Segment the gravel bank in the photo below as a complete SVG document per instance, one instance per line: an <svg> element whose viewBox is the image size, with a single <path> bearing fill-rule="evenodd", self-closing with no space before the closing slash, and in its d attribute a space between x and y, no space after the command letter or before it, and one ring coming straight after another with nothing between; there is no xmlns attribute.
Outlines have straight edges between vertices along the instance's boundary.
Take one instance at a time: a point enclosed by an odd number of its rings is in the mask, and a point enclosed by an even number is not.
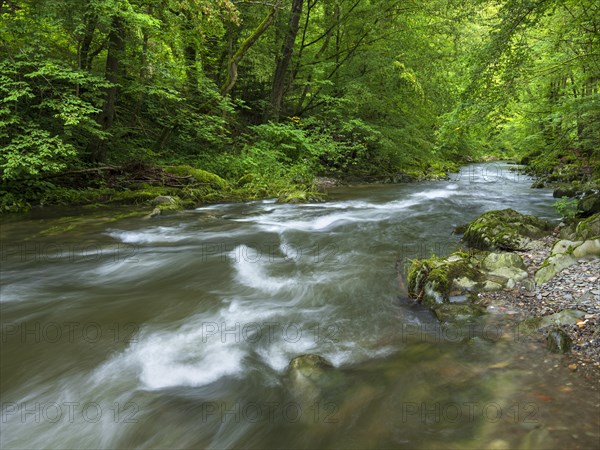
<svg viewBox="0 0 600 450"><path fill-rule="evenodd" d="M497 308L501 305L506 305L508 311L521 319L542 318L567 310L575 310L581 312L573 324L559 326L572 338L572 350L565 354L565 363L571 370L580 374L599 389L600 371L600 260L585 261L581 260L576 264L563 270L548 282L534 287L531 281L535 272L549 255L553 244L558 238L558 234L534 242L530 251L519 252L528 267L530 279L518 285L513 289L505 289L501 291L481 293L479 298L491 308ZM550 327L546 326L527 336L543 342Z"/></svg>

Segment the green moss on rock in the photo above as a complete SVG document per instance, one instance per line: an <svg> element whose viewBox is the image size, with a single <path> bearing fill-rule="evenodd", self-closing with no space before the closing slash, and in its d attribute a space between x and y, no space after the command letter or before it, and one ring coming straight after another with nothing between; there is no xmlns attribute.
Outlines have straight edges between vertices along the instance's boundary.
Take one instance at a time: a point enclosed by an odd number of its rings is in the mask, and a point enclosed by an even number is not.
<svg viewBox="0 0 600 450"><path fill-rule="evenodd" d="M454 280L465 278L475 280L479 279L479 272L471 266L465 254L461 252L457 252L445 259L433 257L426 260L415 260L412 264L408 276L408 292L410 297L415 298L431 305L439 304L448 302L454 284Z"/></svg>
<svg viewBox="0 0 600 450"><path fill-rule="evenodd" d="M600 213L596 213L590 217L578 223L575 230L575 238L578 240L584 240L591 239L595 237L600 237Z"/></svg>
<svg viewBox="0 0 600 450"><path fill-rule="evenodd" d="M187 177L191 177L196 184L203 184L211 186L214 189L225 189L228 185L227 181L217 175L207 171L186 165L179 165L181 166L165 167L164 170L175 175Z"/></svg>
<svg viewBox="0 0 600 450"><path fill-rule="evenodd" d="M540 238L550 233L553 227L550 223L531 215L525 215L511 209L489 211L468 224L462 239L472 247L485 250L526 250L530 240Z"/></svg>

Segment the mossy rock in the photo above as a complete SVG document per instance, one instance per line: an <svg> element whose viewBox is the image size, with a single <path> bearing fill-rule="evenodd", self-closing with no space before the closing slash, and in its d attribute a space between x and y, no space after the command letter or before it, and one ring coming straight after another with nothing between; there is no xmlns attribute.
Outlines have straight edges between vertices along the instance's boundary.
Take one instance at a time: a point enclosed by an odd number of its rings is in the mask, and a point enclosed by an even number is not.
<svg viewBox="0 0 600 450"><path fill-rule="evenodd" d="M536 272L534 276L534 281L539 285L544 284L564 269L576 264L577 260L576 258L569 254L555 254L557 255L552 255L547 258L542 265Z"/></svg>
<svg viewBox="0 0 600 450"><path fill-rule="evenodd" d="M124 204L138 204L151 203L158 197L163 196L167 196L171 193L171 189L158 186L145 186L140 187L139 189L129 189L114 193L109 203Z"/></svg>
<svg viewBox="0 0 600 450"><path fill-rule="evenodd" d="M289 203L293 204L308 203L320 202L324 201L324 196L322 193L310 191L298 190L294 190L290 191L284 191L280 192L277 202L280 203Z"/></svg>
<svg viewBox="0 0 600 450"><path fill-rule="evenodd" d="M164 170L175 175L191 177L196 184L203 184L211 186L214 189L225 189L228 185L227 181L217 175L207 171L186 165L179 165L181 166L165 167Z"/></svg>
<svg viewBox="0 0 600 450"><path fill-rule="evenodd" d="M550 223L531 215L522 214L512 209L489 211L468 224L462 239L472 247L484 250L506 250L510 251L521 250L526 250L531 240L543 237L549 234L553 227Z"/></svg>
<svg viewBox="0 0 600 450"><path fill-rule="evenodd" d="M471 266L467 253L457 252L444 259L435 257L425 260L415 260L412 264L408 276L408 292L410 297L417 299L431 306L448 302L452 292L457 285L456 280L478 280L481 274Z"/></svg>
<svg viewBox="0 0 600 450"><path fill-rule="evenodd" d="M575 229L575 235L574 237L578 240L585 240L600 236L600 213L596 213L590 217L578 223Z"/></svg>
<svg viewBox="0 0 600 450"><path fill-rule="evenodd" d="M564 197L572 198L576 196L579 192L577 187L573 184L565 184L563 183L556 187L553 193L553 197L560 199Z"/></svg>
<svg viewBox="0 0 600 450"><path fill-rule="evenodd" d="M253 182L255 178L255 175L253 174L247 174L243 176L237 181L237 186L240 187L246 186L247 185Z"/></svg>
<svg viewBox="0 0 600 450"><path fill-rule="evenodd" d="M585 218L600 213L600 192L596 192L594 193L588 194L583 197L578 201L577 206L577 216Z"/></svg>

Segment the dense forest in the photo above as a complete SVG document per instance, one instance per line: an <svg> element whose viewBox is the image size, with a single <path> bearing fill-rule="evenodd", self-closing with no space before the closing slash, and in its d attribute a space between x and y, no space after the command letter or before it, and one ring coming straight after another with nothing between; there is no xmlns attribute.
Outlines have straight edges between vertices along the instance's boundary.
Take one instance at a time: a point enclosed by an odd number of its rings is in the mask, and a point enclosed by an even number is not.
<svg viewBox="0 0 600 450"><path fill-rule="evenodd" d="M37 204L75 204L136 203L175 193L185 205L206 201L246 199L269 196L314 198L316 176L361 180L438 178L465 162L491 156L525 162L536 175L593 186L600 178L600 100L600 4L594 0L427 0L421 1L359 0L0 0L0 211L19 211Z"/></svg>

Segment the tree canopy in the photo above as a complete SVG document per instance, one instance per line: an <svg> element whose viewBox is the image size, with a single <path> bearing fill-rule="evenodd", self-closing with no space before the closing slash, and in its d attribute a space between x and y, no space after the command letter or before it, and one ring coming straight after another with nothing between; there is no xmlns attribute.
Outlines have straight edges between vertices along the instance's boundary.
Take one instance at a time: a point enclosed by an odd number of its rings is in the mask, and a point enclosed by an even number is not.
<svg viewBox="0 0 600 450"><path fill-rule="evenodd" d="M554 171L555 166L590 179L600 179L598 148L600 136L599 69L600 4L592 0L478 0L470 3L453 0L396 1L383 0L0 0L0 192L6 196L1 207L7 210L24 183L36 192L51 188L62 173L107 165L188 165L207 170L237 184L243 177L255 196L265 195L281 186L309 184L315 175L363 177L399 173L434 174L480 156L525 157L539 172Z"/></svg>

